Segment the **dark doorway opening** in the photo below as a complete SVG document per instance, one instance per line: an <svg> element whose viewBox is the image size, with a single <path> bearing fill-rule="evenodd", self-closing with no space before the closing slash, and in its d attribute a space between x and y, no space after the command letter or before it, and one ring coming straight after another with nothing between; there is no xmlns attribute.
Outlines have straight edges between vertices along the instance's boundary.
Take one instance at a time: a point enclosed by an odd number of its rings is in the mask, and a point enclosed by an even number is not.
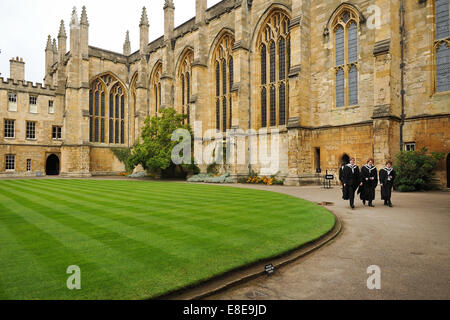
<svg viewBox="0 0 450 320"><path fill-rule="evenodd" d="M350 157L349 155L345 153L341 158L341 164L339 165L345 164L343 165L348 164L350 163Z"/></svg>
<svg viewBox="0 0 450 320"><path fill-rule="evenodd" d="M320 173L322 172L321 167L321 153L320 148L315 148L315 157L314 155L315 167L316 173Z"/></svg>
<svg viewBox="0 0 450 320"><path fill-rule="evenodd" d="M49 156L48 157L46 163L46 175L51 176L59 175L60 167L59 157L54 154L53 154Z"/></svg>
<svg viewBox="0 0 450 320"><path fill-rule="evenodd" d="M450 154L448 154L446 163L447 173L447 187L450 188Z"/></svg>

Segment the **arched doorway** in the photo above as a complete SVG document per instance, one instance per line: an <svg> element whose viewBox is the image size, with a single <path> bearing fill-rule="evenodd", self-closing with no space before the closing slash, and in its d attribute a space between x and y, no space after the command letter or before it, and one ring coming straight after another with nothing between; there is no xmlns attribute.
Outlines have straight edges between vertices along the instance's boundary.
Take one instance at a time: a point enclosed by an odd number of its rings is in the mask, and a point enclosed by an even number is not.
<svg viewBox="0 0 450 320"><path fill-rule="evenodd" d="M446 163L447 175L447 187L450 188L450 154L448 154Z"/></svg>
<svg viewBox="0 0 450 320"><path fill-rule="evenodd" d="M46 163L46 175L51 176L59 175L60 167L60 162L58 156L54 155L56 154L52 154L47 158Z"/></svg>

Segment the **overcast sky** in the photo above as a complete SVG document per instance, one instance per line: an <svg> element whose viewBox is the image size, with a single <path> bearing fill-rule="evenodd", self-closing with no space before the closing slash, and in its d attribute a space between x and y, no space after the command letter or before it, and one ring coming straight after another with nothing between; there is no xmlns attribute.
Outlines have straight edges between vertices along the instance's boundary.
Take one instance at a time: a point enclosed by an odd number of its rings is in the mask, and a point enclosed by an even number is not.
<svg viewBox="0 0 450 320"><path fill-rule="evenodd" d="M132 52L139 50L139 24L143 5L147 8L150 25L150 41L163 35L163 10L164 0L47 0L0 0L0 76L6 78L10 77L9 60L15 56L23 57L25 64L25 81L43 82L45 70L45 48L48 35L57 38L60 20L64 20L68 38L67 43L67 50L69 50L70 43L69 34L69 26L72 9L76 5L78 14L80 17L82 5L86 5L89 24L89 45L98 47L117 52L122 53L126 31L129 30ZM175 27L195 16L195 0L174 0L175 8ZM208 8L221 1L219 0L208 0Z"/></svg>

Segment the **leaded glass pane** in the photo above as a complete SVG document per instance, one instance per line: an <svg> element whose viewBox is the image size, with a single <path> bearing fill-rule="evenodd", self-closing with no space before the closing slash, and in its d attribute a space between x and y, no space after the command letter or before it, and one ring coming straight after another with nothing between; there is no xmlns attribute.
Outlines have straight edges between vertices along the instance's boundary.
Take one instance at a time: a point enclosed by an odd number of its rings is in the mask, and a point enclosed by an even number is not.
<svg viewBox="0 0 450 320"><path fill-rule="evenodd" d="M272 83L276 81L276 67L275 44L273 41L270 46L270 82L272 82Z"/></svg>
<svg viewBox="0 0 450 320"><path fill-rule="evenodd" d="M267 125L267 95L266 88L263 88L261 94L261 127L266 127Z"/></svg>
<svg viewBox="0 0 450 320"><path fill-rule="evenodd" d="M219 132L220 130L220 101L218 98L216 101L216 128Z"/></svg>
<svg viewBox="0 0 450 320"><path fill-rule="evenodd" d="M358 47L357 32L357 27L355 23L351 23L351 24L348 31L348 57L349 63L356 62L357 62L358 58L358 50L357 45Z"/></svg>
<svg viewBox="0 0 450 320"><path fill-rule="evenodd" d="M449 37L449 0L436 0L436 39L443 39Z"/></svg>
<svg viewBox="0 0 450 320"><path fill-rule="evenodd" d="M283 37L280 41L279 48L279 76L281 80L287 79L286 78L286 42L284 38Z"/></svg>
<svg viewBox="0 0 450 320"><path fill-rule="evenodd" d="M349 105L354 105L358 104L358 72L356 67L352 66L349 72Z"/></svg>
<svg viewBox="0 0 450 320"><path fill-rule="evenodd" d="M272 126L276 126L276 93L275 88L273 85L270 89L270 125Z"/></svg>
<svg viewBox="0 0 450 320"><path fill-rule="evenodd" d="M344 64L345 62L344 52L345 48L344 37L344 30L342 26L338 26L338 27L335 34L336 58L336 65L339 66Z"/></svg>
<svg viewBox="0 0 450 320"><path fill-rule="evenodd" d="M339 69L336 75L336 106L339 107L345 106L345 80L344 71L341 69Z"/></svg>
<svg viewBox="0 0 450 320"><path fill-rule="evenodd" d="M222 107L222 113L223 111L222 118L222 126L223 132L225 132L227 128L227 101L225 97L222 102L223 106Z"/></svg>
<svg viewBox="0 0 450 320"><path fill-rule="evenodd" d="M262 85L266 84L267 80L267 76L266 71L267 71L266 66L266 62L267 56L266 51L266 47L264 44L261 49L261 83Z"/></svg>
<svg viewBox="0 0 450 320"><path fill-rule="evenodd" d="M280 99L279 106L279 119L280 125L285 125L286 121L286 91L285 84L283 83L280 84L279 93L279 101Z"/></svg>
<svg viewBox="0 0 450 320"><path fill-rule="evenodd" d="M437 50L436 57L437 61L436 62L436 71L437 77L436 82L437 80L436 88L437 92L443 92L450 91L450 49L445 43L441 43Z"/></svg>

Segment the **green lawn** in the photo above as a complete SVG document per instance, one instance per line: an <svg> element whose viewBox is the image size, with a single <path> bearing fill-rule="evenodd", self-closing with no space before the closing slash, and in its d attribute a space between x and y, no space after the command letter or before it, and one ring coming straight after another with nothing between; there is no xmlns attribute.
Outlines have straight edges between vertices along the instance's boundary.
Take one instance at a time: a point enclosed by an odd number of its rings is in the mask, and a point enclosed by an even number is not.
<svg viewBox="0 0 450 320"><path fill-rule="evenodd" d="M335 218L322 207L297 198L270 192L218 186L161 182L89 180L0 180L0 299L147 299L189 285L252 262L280 254L319 237L333 228ZM81 290L69 291L66 286L67 268L74 264L81 268Z"/></svg>

